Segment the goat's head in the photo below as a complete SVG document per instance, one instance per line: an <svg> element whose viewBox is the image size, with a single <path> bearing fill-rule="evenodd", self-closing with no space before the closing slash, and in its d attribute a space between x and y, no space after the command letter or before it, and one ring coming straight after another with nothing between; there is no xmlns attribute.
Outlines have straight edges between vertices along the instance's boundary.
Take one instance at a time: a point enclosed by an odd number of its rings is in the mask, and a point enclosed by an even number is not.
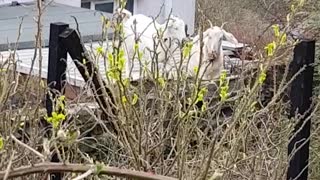
<svg viewBox="0 0 320 180"><path fill-rule="evenodd" d="M203 40L204 44L203 48L205 56L205 60L210 62L214 62L220 55L222 52L222 41L224 37L223 31L222 31L220 27L215 26L206 30L203 34Z"/></svg>
<svg viewBox="0 0 320 180"><path fill-rule="evenodd" d="M185 24L183 20L176 16L171 15L168 20L167 24L167 28L165 32L163 37L165 42L169 40L174 41L178 43L181 43L184 38L186 38L185 28ZM166 23L162 25L165 26L166 24Z"/></svg>
<svg viewBox="0 0 320 180"><path fill-rule="evenodd" d="M170 52L170 54L174 54L177 53L181 46L182 42L186 37L185 29L185 25L184 21L176 16L171 15L164 24L160 25L161 29L163 29L164 30L163 35L161 38L161 45L157 47L157 52L159 52L159 59L165 59L165 54L167 54L163 52Z"/></svg>
<svg viewBox="0 0 320 180"><path fill-rule="evenodd" d="M220 27L216 26L212 26L203 33L204 49L205 58L210 62L213 62L221 56L223 52L222 47L222 41L226 39L226 40L234 43L238 43L237 41L232 34L227 32Z"/></svg>
<svg viewBox="0 0 320 180"><path fill-rule="evenodd" d="M129 11L125 9L119 8L117 8L114 14L119 17L125 22L132 16L132 13Z"/></svg>

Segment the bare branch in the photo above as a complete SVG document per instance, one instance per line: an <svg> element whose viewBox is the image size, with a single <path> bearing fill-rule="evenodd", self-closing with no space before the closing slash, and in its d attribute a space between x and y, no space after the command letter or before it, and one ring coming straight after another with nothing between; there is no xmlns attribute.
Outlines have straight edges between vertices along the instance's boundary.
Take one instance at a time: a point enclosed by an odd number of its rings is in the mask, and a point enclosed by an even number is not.
<svg viewBox="0 0 320 180"><path fill-rule="evenodd" d="M13 135L11 135L11 138L17 143L25 148L29 150L35 154L43 160L45 159L44 155L43 155L39 152L34 149L26 144L20 141Z"/></svg>
<svg viewBox="0 0 320 180"><path fill-rule="evenodd" d="M10 158L10 160L8 165L3 179L6 180L7 180L9 175L12 164L13 159L15 154L15 152L13 152Z"/></svg>
<svg viewBox="0 0 320 180"><path fill-rule="evenodd" d="M32 174L39 173L65 172L70 172L79 173L86 172L92 169L92 165L74 164L52 163L40 163L32 166L26 166L15 169L10 172L8 177L11 178L19 177ZM159 175L154 175L149 173L129 170L120 169L115 167L103 167L100 172L100 174L122 177L131 178L138 178L142 180L176 180L175 178L167 177ZM0 179L2 179L7 171L0 171Z"/></svg>

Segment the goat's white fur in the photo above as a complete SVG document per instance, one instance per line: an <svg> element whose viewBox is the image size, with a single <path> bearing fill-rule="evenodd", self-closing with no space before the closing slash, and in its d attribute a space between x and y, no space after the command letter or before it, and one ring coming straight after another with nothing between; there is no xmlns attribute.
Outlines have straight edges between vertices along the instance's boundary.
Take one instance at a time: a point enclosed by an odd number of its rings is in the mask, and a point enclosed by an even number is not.
<svg viewBox="0 0 320 180"><path fill-rule="evenodd" d="M237 39L230 33L227 32L220 27L214 26L203 32L203 41L204 45L202 51L202 61L201 65L199 64L200 60L200 38L198 34L193 40L193 46L191 50L191 55L187 70L188 70L189 75L194 75L197 73L193 70L198 66L199 76L204 80L211 80L219 77L220 73L224 68L223 63L224 65L224 56L222 46L222 40L225 39L228 41L235 43L238 43Z"/></svg>
<svg viewBox="0 0 320 180"><path fill-rule="evenodd" d="M226 40L232 42L230 43L238 44L239 42L238 41L234 36L234 35L228 32L227 32L223 29L221 29L223 32Z"/></svg>
<svg viewBox="0 0 320 180"><path fill-rule="evenodd" d="M117 8L116 12L114 13L121 16L122 16L123 21L127 21L132 15L133 14L129 11L125 9Z"/></svg>
<svg viewBox="0 0 320 180"><path fill-rule="evenodd" d="M181 42L186 36L184 28L184 21L177 17L171 16L164 24L160 24L151 18L141 14L132 15L128 13L125 14L124 29L125 39L123 43L127 59L127 76L131 67L131 61L133 57L134 53L134 45L137 39L139 46L139 51L143 53L142 60L144 62L150 63L150 61L155 54L155 50L159 54L158 61L162 63L165 59L165 51L169 52L169 54L178 48L179 42ZM162 38L159 39L157 33L158 35L160 29L164 30ZM153 43L160 41L160 45L158 46L156 50L154 48L155 44ZM137 59L137 54L134 59Z"/></svg>
<svg viewBox="0 0 320 180"><path fill-rule="evenodd" d="M154 39L157 35L158 30L165 29L165 30L161 39L156 38L161 44L155 52L159 53L158 59L160 62L165 60L165 53L166 51L170 57L173 52L177 50L183 38L186 38L184 21L177 17L172 16L163 24L158 23L151 18L141 14L133 15L128 10L123 10L121 14L124 14L124 32L126 36L124 44L127 57L128 57L127 70L131 69L131 63L130 63L134 53L135 38L138 38L139 44L139 51L143 53L142 60L148 62L152 59L150 50L154 52ZM208 23L212 26L203 33L203 38L204 46L202 52L202 63L198 69L200 77L203 75L202 79L207 80L211 80L217 78L220 74L224 67L224 56L222 46L222 40L226 40L236 44L239 42L231 33L227 32L223 29L224 23L221 27L213 26L211 22ZM187 69L189 75L195 75L194 69L199 66L200 56L200 39L198 34L193 40L193 46L191 50L191 57ZM172 57L168 59L172 62Z"/></svg>

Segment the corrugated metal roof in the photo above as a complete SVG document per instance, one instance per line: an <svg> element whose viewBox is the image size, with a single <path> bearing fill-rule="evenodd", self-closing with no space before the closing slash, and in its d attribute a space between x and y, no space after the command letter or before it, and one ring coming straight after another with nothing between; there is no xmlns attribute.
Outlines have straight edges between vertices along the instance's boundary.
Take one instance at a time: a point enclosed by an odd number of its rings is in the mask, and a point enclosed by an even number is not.
<svg viewBox="0 0 320 180"><path fill-rule="evenodd" d="M8 50L8 43L15 43L18 35L18 30L22 17L23 17L21 33L18 49L26 49L34 47L35 33L36 35L37 25L34 18L37 16L37 10L35 4L31 3L17 6L0 6L0 51L4 51ZM76 24L72 16L76 17L79 24L80 32L84 41L87 41L101 39L102 26L101 21L101 12L82 8L74 7L69 6L56 3L52 3L47 6L42 17L43 30L43 34L42 34L45 46L49 45L48 44L50 23L59 22L63 22L69 24L71 28L76 28ZM111 14L107 13L103 13L106 17L111 17Z"/></svg>
<svg viewBox="0 0 320 180"><path fill-rule="evenodd" d="M34 49L25 49L21 50L17 50L15 54L15 59L17 67L17 72L24 74L29 74L31 69L32 61L34 54ZM81 87L85 85L84 79L82 77L68 53L67 60L67 70L66 74L68 83L75 86ZM42 59L41 77L47 80L48 64L48 48L42 48ZM101 56L99 59L94 59L95 63L98 67L102 78L106 80L106 74L107 64ZM135 61L134 67L131 76L132 80L138 80L140 76L140 66L139 62ZM99 42L95 42L91 43L85 43L85 46L88 51L96 54L94 51L101 46ZM9 59L10 53L12 57L13 51L0 51L0 65L4 63L5 61ZM31 75L39 76L39 56L37 56L34 63L33 69ZM123 77L126 78L129 77L123 71ZM103 49L106 49L107 44L105 42L103 45ZM108 46L111 47L111 41ZM158 65L161 67L163 64Z"/></svg>
<svg viewBox="0 0 320 180"><path fill-rule="evenodd" d="M32 61L34 53L34 49L25 49L21 50L17 50L15 54L15 59L17 67L17 72L24 74L29 74L31 69ZM67 60L67 70L66 74L68 83L75 86L82 86L85 84L84 80L80 74L71 58L68 53ZM47 79L48 66L48 48L42 48L42 61L41 76L42 78ZM14 52L8 51L3 51L1 52L0 53L0 64L1 64L6 60L8 60L9 56ZM39 75L39 57L37 56L34 63L33 70L32 69L31 75ZM101 58L100 61L96 64L98 64L99 70L103 76L104 77L106 76L104 75L105 69L104 62ZM96 49L99 45L100 44L96 42L94 43L86 43L85 45L88 50L89 48L92 44L92 49Z"/></svg>

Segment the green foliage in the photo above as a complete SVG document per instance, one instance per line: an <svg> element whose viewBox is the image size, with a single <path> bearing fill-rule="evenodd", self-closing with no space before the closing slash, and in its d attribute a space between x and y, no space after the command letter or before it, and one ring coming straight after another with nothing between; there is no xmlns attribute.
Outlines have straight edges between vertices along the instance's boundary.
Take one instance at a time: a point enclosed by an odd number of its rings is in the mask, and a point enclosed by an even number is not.
<svg viewBox="0 0 320 180"><path fill-rule="evenodd" d="M141 61L142 61L143 54L144 53L140 51L139 48L139 43L135 43L134 45L134 49L135 57L137 56L138 60Z"/></svg>
<svg viewBox="0 0 320 180"><path fill-rule="evenodd" d="M227 73L224 69L224 71L222 71L219 79L219 87L220 91L219 94L221 101L225 101L228 97L229 84L229 80L227 80Z"/></svg>
<svg viewBox="0 0 320 180"><path fill-rule="evenodd" d="M201 112L205 112L207 109L208 103L207 102L203 102L202 106L201 107Z"/></svg>
<svg viewBox="0 0 320 180"><path fill-rule="evenodd" d="M46 118L47 122L51 123L54 129L55 127L55 129L58 128L59 124L64 120L65 120L65 115L62 113L60 113L52 112L52 116L50 117L48 117Z"/></svg>
<svg viewBox="0 0 320 180"><path fill-rule="evenodd" d="M105 53L103 47L99 46L98 48L97 46L96 52L97 50L97 54L102 55L106 54Z"/></svg>
<svg viewBox="0 0 320 180"><path fill-rule="evenodd" d="M3 150L4 146L4 140L2 136L0 136L0 151Z"/></svg>
<svg viewBox="0 0 320 180"><path fill-rule="evenodd" d="M118 0L121 8L124 8L126 6L127 0Z"/></svg>
<svg viewBox="0 0 320 180"><path fill-rule="evenodd" d="M193 70L195 74L198 73L199 69L198 65L197 67L196 65Z"/></svg>
<svg viewBox="0 0 320 180"><path fill-rule="evenodd" d="M65 103L65 96L61 96L57 98L56 99L56 105L53 112L52 111L51 117L45 117L46 121L52 125L54 129L57 129L63 120L64 121L66 119L65 112L66 114Z"/></svg>
<svg viewBox="0 0 320 180"><path fill-rule="evenodd" d="M109 67L107 73L107 77L109 77L111 79L118 81L121 79L122 72L124 71L126 62L125 55L125 53L123 49L118 50L120 51L115 50L115 55L114 55L110 52L109 51L107 55L108 59L108 63Z"/></svg>
<svg viewBox="0 0 320 180"><path fill-rule="evenodd" d="M280 41L280 45L282 46L286 45L287 41L287 35L285 33L281 36Z"/></svg>
<svg viewBox="0 0 320 180"><path fill-rule="evenodd" d="M263 83L266 79L266 74L265 70L261 70L261 72L259 76L258 81L259 84L263 84Z"/></svg>
<svg viewBox="0 0 320 180"><path fill-rule="evenodd" d="M208 90L206 87L203 87L203 89L202 87L198 93L196 100L196 104L197 103L204 100L205 95L207 94Z"/></svg>
<svg viewBox="0 0 320 180"><path fill-rule="evenodd" d="M273 27L275 37L279 37L280 35L280 29L278 24L274 24L276 25L272 25L272 29Z"/></svg>
<svg viewBox="0 0 320 180"><path fill-rule="evenodd" d="M165 78L159 77L158 78L158 82L161 88L164 88L166 84L165 80L163 79Z"/></svg>
<svg viewBox="0 0 320 180"><path fill-rule="evenodd" d="M126 104L127 102L127 98L124 96L122 96L121 100L123 104Z"/></svg>
<svg viewBox="0 0 320 180"><path fill-rule="evenodd" d="M76 130L67 130L66 137L67 135L67 139L66 140L68 141L66 141L68 145L72 145L76 141L80 134L80 132Z"/></svg>
<svg viewBox="0 0 320 180"><path fill-rule="evenodd" d="M95 169L95 173L93 174L98 175L99 175L103 169L105 165L106 164L98 162L97 164L96 162Z"/></svg>
<svg viewBox="0 0 320 180"><path fill-rule="evenodd" d="M102 27L103 34L106 34L107 29L110 28L111 22L110 24L110 20L106 18L106 17L102 15L101 17Z"/></svg>
<svg viewBox="0 0 320 180"><path fill-rule="evenodd" d="M275 25L272 25L274 36L274 40L266 45L264 49L266 50L267 58L269 60L275 57L276 55L276 53L279 48L284 46L287 45L287 36L285 32L281 32L278 24L273 24ZM300 8L304 5L304 0L297 0L296 2L295 0L291 6L290 12L287 15L287 26L289 26L291 22L292 18L298 10ZM261 64L260 67L260 73L258 77L258 84L263 84L263 83L266 79L266 70L268 66L269 65L265 65Z"/></svg>
<svg viewBox="0 0 320 180"><path fill-rule="evenodd" d="M134 93L132 101L132 105L135 105L137 103L138 99L139 98L137 94Z"/></svg>
<svg viewBox="0 0 320 180"><path fill-rule="evenodd" d="M183 59L185 59L190 56L191 50L193 46L193 43L192 42L189 42L185 43L185 44L183 48Z"/></svg>
<svg viewBox="0 0 320 180"><path fill-rule="evenodd" d="M258 82L261 86L263 84L266 79L267 75L266 74L266 70L264 66L262 65L260 65L260 73L258 78Z"/></svg>
<svg viewBox="0 0 320 180"><path fill-rule="evenodd" d="M270 43L265 47L266 53L267 51L267 56L270 57L272 57L273 56L277 46L275 42L274 41Z"/></svg>

